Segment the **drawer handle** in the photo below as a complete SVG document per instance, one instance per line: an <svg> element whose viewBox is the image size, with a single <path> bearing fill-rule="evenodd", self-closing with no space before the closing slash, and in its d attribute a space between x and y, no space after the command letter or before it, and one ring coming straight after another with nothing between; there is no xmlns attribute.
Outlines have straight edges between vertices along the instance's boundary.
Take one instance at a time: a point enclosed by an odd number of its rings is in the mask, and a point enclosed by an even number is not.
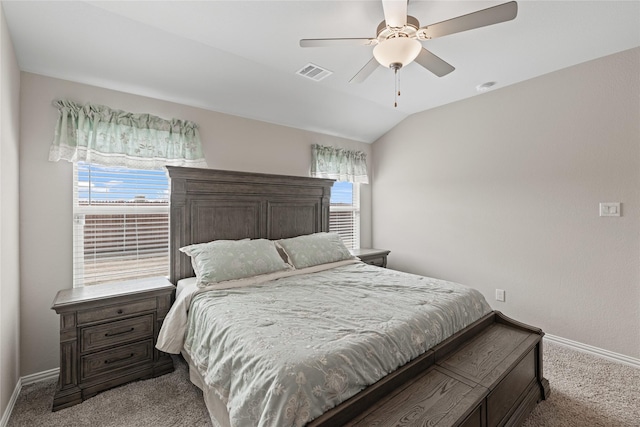
<svg viewBox="0 0 640 427"><path fill-rule="evenodd" d="M127 330L113 333L109 332L104 334L105 337L117 336L118 335L126 334L133 331L136 328L132 327Z"/></svg>
<svg viewBox="0 0 640 427"><path fill-rule="evenodd" d="M117 314L123 314L124 311L122 309L118 309L117 312Z"/></svg>
<svg viewBox="0 0 640 427"><path fill-rule="evenodd" d="M134 355L134 353L132 353L127 356L121 358L117 358L107 359L103 362L106 364L108 364L125 360L132 358Z"/></svg>

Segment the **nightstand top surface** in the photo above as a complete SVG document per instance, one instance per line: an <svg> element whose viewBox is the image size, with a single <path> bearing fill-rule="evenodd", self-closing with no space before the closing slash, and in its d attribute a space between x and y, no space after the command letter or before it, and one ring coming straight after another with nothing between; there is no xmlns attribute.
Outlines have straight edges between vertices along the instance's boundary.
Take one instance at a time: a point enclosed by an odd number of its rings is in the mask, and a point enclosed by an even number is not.
<svg viewBox="0 0 640 427"><path fill-rule="evenodd" d="M69 289L59 290L53 302L52 309L62 308L62 307L108 298L154 291L169 291L175 288L166 277L155 277L141 279L80 287Z"/></svg>
<svg viewBox="0 0 640 427"><path fill-rule="evenodd" d="M381 249L367 248L361 248L357 249L351 249L350 251L352 255L360 257L361 256L382 255L387 255L391 252L388 250Z"/></svg>

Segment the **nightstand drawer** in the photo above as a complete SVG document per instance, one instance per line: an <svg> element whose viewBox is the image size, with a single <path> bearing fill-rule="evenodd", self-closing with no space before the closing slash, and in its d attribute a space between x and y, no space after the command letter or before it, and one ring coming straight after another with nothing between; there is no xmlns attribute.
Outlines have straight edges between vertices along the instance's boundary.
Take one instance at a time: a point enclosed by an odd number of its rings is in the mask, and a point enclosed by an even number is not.
<svg viewBox="0 0 640 427"><path fill-rule="evenodd" d="M81 371L80 375L82 381L108 373L122 368L126 369L141 363L148 363L153 361L153 339L144 341L115 348L110 350L94 353L81 357Z"/></svg>
<svg viewBox="0 0 640 427"><path fill-rule="evenodd" d="M153 314L149 314L142 316L85 328L81 329L81 352L91 351L132 341L139 341L146 338L153 338L154 322Z"/></svg>
<svg viewBox="0 0 640 427"><path fill-rule="evenodd" d="M87 323L135 314L156 309L156 298L151 299L146 299L133 302L107 306L83 311L78 311L77 316L77 321L79 325Z"/></svg>

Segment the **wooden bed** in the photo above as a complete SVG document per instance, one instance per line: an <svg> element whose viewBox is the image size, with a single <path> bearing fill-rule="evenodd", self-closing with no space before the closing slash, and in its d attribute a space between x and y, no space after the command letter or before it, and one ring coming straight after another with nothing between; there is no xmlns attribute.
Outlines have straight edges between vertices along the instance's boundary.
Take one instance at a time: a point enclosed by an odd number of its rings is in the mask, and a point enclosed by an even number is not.
<svg viewBox="0 0 640 427"><path fill-rule="evenodd" d="M542 345L543 331L512 320L494 311L407 364L311 422L309 426L412 426L416 425L481 427L519 425L538 402L549 395L549 383L543 376ZM272 240L328 231L330 195L333 180L203 169L167 167L171 180L170 237L170 281L176 285L178 280L194 276L190 258L178 250L181 246L221 239L265 238Z"/></svg>

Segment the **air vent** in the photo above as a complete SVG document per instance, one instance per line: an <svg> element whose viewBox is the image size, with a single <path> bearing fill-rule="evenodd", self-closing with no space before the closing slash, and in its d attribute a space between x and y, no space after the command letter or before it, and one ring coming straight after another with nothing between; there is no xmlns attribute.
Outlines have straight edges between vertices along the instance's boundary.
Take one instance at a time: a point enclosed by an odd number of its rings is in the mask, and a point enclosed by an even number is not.
<svg viewBox="0 0 640 427"><path fill-rule="evenodd" d="M315 81L319 81L327 77L333 73L328 70L311 63L309 63L296 73L300 75L308 78Z"/></svg>

